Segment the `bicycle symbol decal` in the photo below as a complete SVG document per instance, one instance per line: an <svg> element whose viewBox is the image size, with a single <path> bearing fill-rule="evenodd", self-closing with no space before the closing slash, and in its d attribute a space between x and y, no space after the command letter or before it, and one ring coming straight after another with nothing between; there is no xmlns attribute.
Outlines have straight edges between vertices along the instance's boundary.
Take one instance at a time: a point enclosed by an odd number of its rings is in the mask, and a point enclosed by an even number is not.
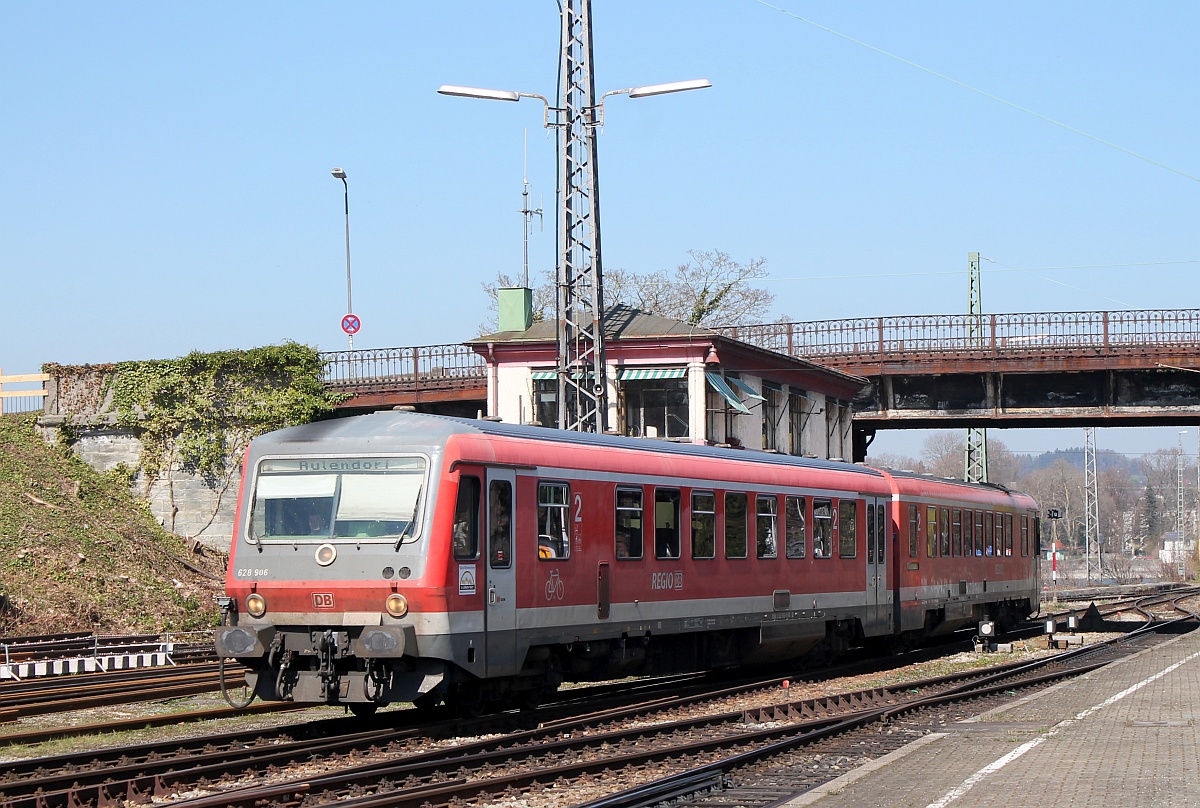
<svg viewBox="0 0 1200 808"><path fill-rule="evenodd" d="M547 601L555 600L562 600L564 597L565 587L558 570L555 569L551 571L549 579L546 583L545 588L545 593Z"/></svg>

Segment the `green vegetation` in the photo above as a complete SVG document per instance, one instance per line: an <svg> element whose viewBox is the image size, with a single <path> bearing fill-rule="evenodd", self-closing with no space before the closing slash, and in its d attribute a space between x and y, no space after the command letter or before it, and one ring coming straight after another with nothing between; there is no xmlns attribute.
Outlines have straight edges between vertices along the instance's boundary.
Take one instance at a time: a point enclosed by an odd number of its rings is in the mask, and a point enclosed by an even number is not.
<svg viewBox="0 0 1200 808"><path fill-rule="evenodd" d="M340 397L325 390L322 380L322 364L316 349L289 341L281 345L208 353L194 352L177 359L122 362L112 365L74 368L55 365L43 365L43 371L59 376L101 374L104 381L93 402L99 408L111 392L111 409L117 413L117 426L132 429L143 445L138 469L147 485L176 468L199 476L211 487L215 488L240 461L240 452L253 437L278 428L312 421L331 410Z"/></svg>
<svg viewBox="0 0 1200 808"><path fill-rule="evenodd" d="M180 538L161 529L146 507L131 496L127 468L100 475L62 446L48 445L35 430L33 414L0 416L0 633L7 635L90 629L99 633L128 633L199 629L214 626L218 617L212 597L222 588L223 558L194 554Z"/></svg>

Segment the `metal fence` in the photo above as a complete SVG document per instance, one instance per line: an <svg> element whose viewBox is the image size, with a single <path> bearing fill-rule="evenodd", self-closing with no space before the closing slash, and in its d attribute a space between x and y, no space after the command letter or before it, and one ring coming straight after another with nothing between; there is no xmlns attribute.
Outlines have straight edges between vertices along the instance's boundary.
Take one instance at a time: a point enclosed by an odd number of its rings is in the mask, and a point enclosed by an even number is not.
<svg viewBox="0 0 1200 808"><path fill-rule="evenodd" d="M726 336L786 354L821 360L839 359L858 362L913 359L934 355L980 355L1009 358L1059 356L1076 352L1107 353L1144 351L1148 353L1200 347L1200 309L1093 312L1065 312L975 315L933 315L868 318L723 327L716 330Z"/></svg>
<svg viewBox="0 0 1200 808"><path fill-rule="evenodd" d="M473 388L486 385L486 361L468 346L460 344L342 351L320 354L325 363L325 383L334 390L365 391L377 390L402 391L411 389L432 390Z"/></svg>

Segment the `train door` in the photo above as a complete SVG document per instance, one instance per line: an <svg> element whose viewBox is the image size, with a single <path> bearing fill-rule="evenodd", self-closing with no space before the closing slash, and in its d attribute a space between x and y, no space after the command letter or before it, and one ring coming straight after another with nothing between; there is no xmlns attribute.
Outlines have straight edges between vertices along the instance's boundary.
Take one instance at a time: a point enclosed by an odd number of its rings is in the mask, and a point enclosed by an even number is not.
<svg viewBox="0 0 1200 808"><path fill-rule="evenodd" d="M486 523L487 527L486 600L485 615L486 645L486 667L488 675L505 675L520 667L522 661L516 659L516 583L513 534L515 499L515 472L510 469L488 469Z"/></svg>
<svg viewBox="0 0 1200 808"><path fill-rule="evenodd" d="M887 564L889 556L887 499L868 497L866 519L867 570L866 579L866 624L863 629L868 636L891 633L893 620L892 601L892 591L888 584Z"/></svg>

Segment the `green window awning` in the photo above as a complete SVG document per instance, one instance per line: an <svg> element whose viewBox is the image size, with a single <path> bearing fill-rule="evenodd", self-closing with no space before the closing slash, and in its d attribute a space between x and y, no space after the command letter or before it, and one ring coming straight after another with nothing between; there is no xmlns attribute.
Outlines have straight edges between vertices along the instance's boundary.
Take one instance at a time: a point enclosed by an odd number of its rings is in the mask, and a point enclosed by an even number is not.
<svg viewBox="0 0 1200 808"><path fill-rule="evenodd" d="M553 370L534 370L532 373L532 380L550 380L557 379L557 371Z"/></svg>
<svg viewBox="0 0 1200 808"><path fill-rule="evenodd" d="M675 368L626 368L619 371L618 379L622 381L664 379L677 379L686 377L688 369L681 367Z"/></svg>
<svg viewBox="0 0 1200 808"><path fill-rule="evenodd" d="M750 411L726 382L725 378L718 374L713 372L706 372L706 378L709 386L719 394L737 411L744 414L749 414Z"/></svg>
<svg viewBox="0 0 1200 808"><path fill-rule="evenodd" d="M733 377L726 377L726 381L736 388L741 390L744 394L751 398L761 401L765 401L765 397L757 393L748 384L737 378Z"/></svg>

